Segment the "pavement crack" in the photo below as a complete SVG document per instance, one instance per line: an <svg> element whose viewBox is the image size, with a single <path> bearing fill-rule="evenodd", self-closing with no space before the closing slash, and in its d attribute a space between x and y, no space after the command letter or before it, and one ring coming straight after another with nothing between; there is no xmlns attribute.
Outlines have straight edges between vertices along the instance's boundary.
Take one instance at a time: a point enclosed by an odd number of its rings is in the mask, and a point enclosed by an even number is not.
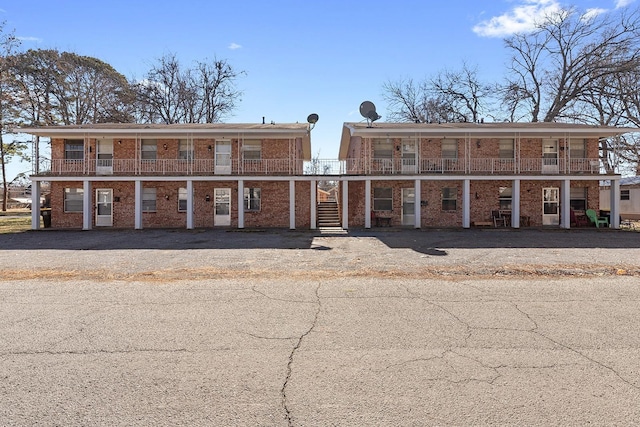
<svg viewBox="0 0 640 427"><path fill-rule="evenodd" d="M70 350L64 351L43 350L41 351L20 351L4 352L0 353L1 356L18 356L41 355L84 355L107 354L122 354L145 353L179 353L188 352L188 350L184 348L176 349L154 349L140 348L142 349L120 350L109 350L103 349L99 350L79 351Z"/></svg>
<svg viewBox="0 0 640 427"><path fill-rule="evenodd" d="M538 326L528 313L524 312L523 310L516 306L516 308L533 322L536 327L530 331L558 346L566 349L610 372L621 380L621 381L637 390L640 390L640 385L638 385L624 377L615 369L613 367L609 366L602 362L591 357L576 349L553 338L548 336L537 330Z"/></svg>
<svg viewBox="0 0 640 427"><path fill-rule="evenodd" d="M309 328L300 335L297 339L297 341L289 355L286 371L285 380L281 389L281 401L285 414L285 418L289 427L293 426L293 420L287 394L287 389L291 379L295 355L301 346L305 337L309 335L313 331L316 326L322 306L319 291L321 284L319 283L315 291L317 308L316 309L313 320Z"/></svg>

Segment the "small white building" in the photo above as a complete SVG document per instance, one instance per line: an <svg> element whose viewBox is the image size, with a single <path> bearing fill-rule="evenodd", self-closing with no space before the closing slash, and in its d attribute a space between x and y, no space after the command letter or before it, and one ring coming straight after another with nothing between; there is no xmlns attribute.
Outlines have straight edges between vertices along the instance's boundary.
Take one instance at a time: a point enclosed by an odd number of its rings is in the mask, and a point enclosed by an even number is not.
<svg viewBox="0 0 640 427"><path fill-rule="evenodd" d="M640 220L640 179L639 175L634 177L625 177L620 179L619 203L621 219ZM610 210L610 182L605 180L603 184L600 188L600 209L605 210Z"/></svg>

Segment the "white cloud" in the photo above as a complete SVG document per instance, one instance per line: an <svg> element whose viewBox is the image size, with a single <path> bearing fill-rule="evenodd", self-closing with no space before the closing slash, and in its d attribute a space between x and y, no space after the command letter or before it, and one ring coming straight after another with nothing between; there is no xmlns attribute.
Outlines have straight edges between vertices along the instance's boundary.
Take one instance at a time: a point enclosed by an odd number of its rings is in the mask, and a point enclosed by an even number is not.
<svg viewBox="0 0 640 427"><path fill-rule="evenodd" d="M608 10L607 9L599 8L592 8L586 10L582 17L585 20L589 20L601 14L608 12Z"/></svg>
<svg viewBox="0 0 640 427"><path fill-rule="evenodd" d="M487 37L505 37L515 33L532 31L535 27L535 23L541 20L546 16L562 10L560 3L556 0L524 0L523 4L516 6L510 11L503 14L481 22L477 25L473 27L473 31L480 36ZM630 1L628 0L618 0L621 1Z"/></svg>
<svg viewBox="0 0 640 427"><path fill-rule="evenodd" d="M30 36L17 36L16 38L21 41L26 42L34 42L39 43L43 41L41 38Z"/></svg>
<svg viewBox="0 0 640 427"><path fill-rule="evenodd" d="M239 44L235 43L231 43L228 47L229 49L234 50L242 48L243 47Z"/></svg>
<svg viewBox="0 0 640 427"><path fill-rule="evenodd" d="M616 3L616 9L625 7L629 5L635 1L636 0L617 0Z"/></svg>

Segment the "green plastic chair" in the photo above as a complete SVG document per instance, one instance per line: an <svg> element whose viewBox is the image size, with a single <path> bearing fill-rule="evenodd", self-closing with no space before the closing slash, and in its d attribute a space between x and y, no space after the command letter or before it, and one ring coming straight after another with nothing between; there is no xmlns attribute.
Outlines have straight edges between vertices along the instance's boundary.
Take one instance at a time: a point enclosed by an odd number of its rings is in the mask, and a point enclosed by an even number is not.
<svg viewBox="0 0 640 427"><path fill-rule="evenodd" d="M609 225L609 219L606 217L601 217L596 214L595 210L591 209L587 209L585 213L591 222L595 224L598 229L600 224L604 224L607 228Z"/></svg>

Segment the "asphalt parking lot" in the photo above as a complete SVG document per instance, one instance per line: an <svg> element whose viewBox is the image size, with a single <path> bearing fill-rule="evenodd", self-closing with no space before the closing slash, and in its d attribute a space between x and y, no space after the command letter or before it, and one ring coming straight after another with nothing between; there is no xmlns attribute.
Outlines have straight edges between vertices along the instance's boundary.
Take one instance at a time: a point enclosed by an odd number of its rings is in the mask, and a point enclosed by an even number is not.
<svg viewBox="0 0 640 427"><path fill-rule="evenodd" d="M0 425L263 425L267 426L370 425L636 425L640 420L640 313L640 233L609 230L426 230L352 231L346 234L280 230L235 231L213 230L67 231L45 230L0 236Z"/></svg>

